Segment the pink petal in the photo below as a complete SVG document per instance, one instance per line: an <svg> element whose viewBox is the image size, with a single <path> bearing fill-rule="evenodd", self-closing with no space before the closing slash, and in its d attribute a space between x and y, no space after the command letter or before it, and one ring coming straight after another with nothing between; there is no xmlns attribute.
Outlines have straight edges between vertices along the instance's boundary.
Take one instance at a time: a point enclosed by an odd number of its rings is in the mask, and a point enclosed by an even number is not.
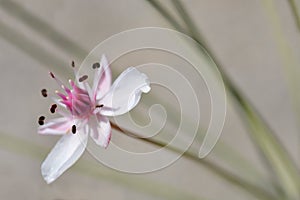
<svg viewBox="0 0 300 200"><path fill-rule="evenodd" d="M64 134L69 131L72 125L73 125L73 121L69 118L65 117L60 117L62 118L57 118L50 120L45 124L38 127L38 133L43 134L50 134L57 135Z"/></svg>
<svg viewBox="0 0 300 200"><path fill-rule="evenodd" d="M111 138L111 126L109 121L107 117L102 116L99 114L96 115L90 118L89 123L91 136L97 145L107 148Z"/></svg>
<svg viewBox="0 0 300 200"><path fill-rule="evenodd" d="M42 175L45 180L48 184L52 182L57 179L57 178L77 161L83 153L86 147L87 143L88 134L84 133L82 129L75 134L67 134L62 137L48 155L44 162L42 163L41 170Z"/></svg>
<svg viewBox="0 0 300 200"><path fill-rule="evenodd" d="M131 67L126 70L116 79L108 93L101 99L96 103L99 105L103 104L104 105L99 112L103 115L108 116L114 116L123 114L129 111L135 107L139 101L142 93L146 93L150 91L150 83L148 77L144 74L140 72L134 67Z"/></svg>
<svg viewBox="0 0 300 200"><path fill-rule="evenodd" d="M105 94L106 94L111 86L112 78L111 70L109 66L109 64L105 55L103 55L100 62L100 68L95 69L96 71L96 73L94 79L93 87L92 92L93 90L93 96L94 100L99 99Z"/></svg>

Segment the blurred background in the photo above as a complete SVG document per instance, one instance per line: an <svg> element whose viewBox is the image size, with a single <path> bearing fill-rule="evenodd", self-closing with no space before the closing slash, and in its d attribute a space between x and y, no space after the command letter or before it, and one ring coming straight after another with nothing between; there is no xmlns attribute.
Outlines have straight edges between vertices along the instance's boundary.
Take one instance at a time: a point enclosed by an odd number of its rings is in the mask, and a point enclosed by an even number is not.
<svg viewBox="0 0 300 200"><path fill-rule="evenodd" d="M110 199L236 199L250 200L255 199L297 199L298 178L300 165L299 134L300 99L298 95L300 87L299 75L300 35L298 11L300 7L299 1L287 0L256 0L252 1L238 0L186 0L176 5L175 1L113 0L90 1L68 0L39 1L35 0L0 0L0 80L1 99L0 104L1 113L0 118L0 199L26 199L65 200ZM281 145L273 148L281 149L290 156L280 155L283 160L288 159L296 169L295 181L288 178L290 168L280 168L278 173L276 165L269 157L276 159L276 151L269 151L269 144L260 141L272 141L260 133L254 139L251 132L259 129L254 128L249 130L247 126L247 112L241 116L238 104L228 88L227 116L221 138L209 156L202 160L197 160L195 156L199 148L199 143L194 143L188 154L183 156L173 164L158 171L141 175L121 173L100 164L86 152L76 164L51 185L45 183L40 173L40 165L59 137L49 136L41 136L37 134L37 117L49 110L50 99L43 99L39 91L45 87L54 92L56 85L49 77L48 71L52 70L65 80L71 77L70 63L72 59L79 65L90 51L102 41L115 34L130 29L144 27L160 27L176 29L165 14L172 14L171 18L187 29L189 25L184 19L183 11L178 8L181 4L193 21L205 45L209 46L210 52L222 65L222 71L238 89L246 100L252 104L270 128L271 138L275 136ZM178 68L187 64L167 54L144 51L126 55L112 64L114 78L126 67L151 62L152 58ZM171 98L169 104L176 107L176 100L169 94L159 88L154 87L152 92L144 96L139 106L132 111L132 116L138 116L140 111L158 102L149 100L154 97L164 102ZM134 147L140 151L158 148L157 142L147 142L126 137L115 130L113 134L112 142L130 148ZM194 84L198 84L202 113L201 128L206 129L210 114L208 93L203 82L195 77ZM161 131L156 139L172 137L172 133ZM137 123L143 124L148 122L147 113L143 117ZM166 111L171 116L174 110L166 105ZM163 12L157 5L167 9Z"/></svg>

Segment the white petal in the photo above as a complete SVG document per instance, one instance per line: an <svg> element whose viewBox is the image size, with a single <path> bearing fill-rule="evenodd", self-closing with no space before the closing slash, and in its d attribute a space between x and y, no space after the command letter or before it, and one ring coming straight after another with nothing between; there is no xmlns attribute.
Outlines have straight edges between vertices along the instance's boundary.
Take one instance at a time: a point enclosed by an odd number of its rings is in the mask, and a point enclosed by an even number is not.
<svg viewBox="0 0 300 200"><path fill-rule="evenodd" d="M70 129L73 124L72 120L70 118L64 117L60 117L62 118L57 118L50 120L45 124L38 127L38 133L43 134L50 134L57 135L64 134L70 130Z"/></svg>
<svg viewBox="0 0 300 200"><path fill-rule="evenodd" d="M62 137L48 155L44 162L42 163L41 170L42 175L48 184L55 180L64 172L76 162L83 153L86 147L87 143L88 133L83 133L83 129L74 134L67 134Z"/></svg>
<svg viewBox="0 0 300 200"><path fill-rule="evenodd" d="M143 92L146 93L150 91L150 83L148 77L144 74L140 72L134 67L130 67L121 74L116 80L107 94L101 99L98 102L99 105L103 104L105 106L99 111L103 115L110 116L114 116L123 114L129 111L136 106L140 99Z"/></svg>
<svg viewBox="0 0 300 200"><path fill-rule="evenodd" d="M90 128L91 132L91 136L95 142L97 144L103 147L107 148L111 138L111 126L109 121L108 118L99 114L97 114L97 115L90 118L89 123Z"/></svg>
<svg viewBox="0 0 300 200"><path fill-rule="evenodd" d="M92 92L93 90L94 100L99 99L106 94L109 90L111 86L112 77L111 70L109 66L109 64L105 55L102 55L102 57L100 63L100 68L96 69L95 68L96 72L94 79L93 86Z"/></svg>

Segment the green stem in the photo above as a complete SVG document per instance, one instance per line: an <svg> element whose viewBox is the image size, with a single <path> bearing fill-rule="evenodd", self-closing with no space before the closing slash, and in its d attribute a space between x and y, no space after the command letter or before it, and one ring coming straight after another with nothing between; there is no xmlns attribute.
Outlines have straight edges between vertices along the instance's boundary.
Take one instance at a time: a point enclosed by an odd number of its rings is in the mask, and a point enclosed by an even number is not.
<svg viewBox="0 0 300 200"><path fill-rule="evenodd" d="M164 18L168 19L168 22L176 29L180 31L182 30L182 28L180 24L175 20L169 12L164 12L166 9L158 3L155 1L149 0L145 0L149 3L154 7L155 7L157 11L162 14Z"/></svg>
<svg viewBox="0 0 300 200"><path fill-rule="evenodd" d="M294 17L296 25L299 31L300 31L300 16L298 8L296 1L297 0L288 0L290 7L292 11L292 13ZM299 1L298 2L299 4Z"/></svg>
<svg viewBox="0 0 300 200"><path fill-rule="evenodd" d="M182 1L176 0L172 0L172 2L178 13L180 13L181 16L183 20L187 26L188 31L187 31L191 37L197 41L199 37L200 38L204 38L198 30L196 25L188 13L184 6L181 2ZM203 45L207 46L205 42L203 39L202 44Z"/></svg>
<svg viewBox="0 0 300 200"><path fill-rule="evenodd" d="M275 41L278 48L283 65L286 75L287 82L289 87L290 93L292 96L292 102L295 109L298 122L299 125L300 123L300 93L299 95L300 87L300 82L299 77L300 73L299 64L296 59L289 45L286 37L283 32L283 29L281 25L280 20L278 15L274 4L273 1L265 0L264 1L264 8L270 22Z"/></svg>

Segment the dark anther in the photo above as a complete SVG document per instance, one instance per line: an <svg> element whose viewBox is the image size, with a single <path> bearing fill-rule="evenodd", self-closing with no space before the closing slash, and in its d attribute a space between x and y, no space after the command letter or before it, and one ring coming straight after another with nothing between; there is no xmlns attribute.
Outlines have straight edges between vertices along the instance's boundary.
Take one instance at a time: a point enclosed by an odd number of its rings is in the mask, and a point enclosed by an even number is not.
<svg viewBox="0 0 300 200"><path fill-rule="evenodd" d="M45 118L44 116L40 116L39 119L40 120L42 121L46 119Z"/></svg>
<svg viewBox="0 0 300 200"><path fill-rule="evenodd" d="M76 132L76 126L74 124L72 127L72 133L75 134Z"/></svg>
<svg viewBox="0 0 300 200"><path fill-rule="evenodd" d="M44 125L44 124L45 117L44 116L40 116L38 120L38 124L40 125Z"/></svg>
<svg viewBox="0 0 300 200"><path fill-rule="evenodd" d="M73 61L72 60L71 65L74 69L75 65L75 62Z"/></svg>
<svg viewBox="0 0 300 200"><path fill-rule="evenodd" d="M104 106L103 104L99 104L101 105L96 105L96 108L100 108Z"/></svg>
<svg viewBox="0 0 300 200"><path fill-rule="evenodd" d="M53 78L55 78L54 74L51 72L50 71L50 76Z"/></svg>
<svg viewBox="0 0 300 200"><path fill-rule="evenodd" d="M41 93L43 97L47 97L47 90L46 89L42 89L41 92Z"/></svg>
<svg viewBox="0 0 300 200"><path fill-rule="evenodd" d="M100 64L97 62L98 63L94 63L92 66L93 69L100 68Z"/></svg>
<svg viewBox="0 0 300 200"><path fill-rule="evenodd" d="M57 107L57 105L55 104L53 104L50 109L51 114L52 113L55 113L55 111Z"/></svg>
<svg viewBox="0 0 300 200"><path fill-rule="evenodd" d="M87 75L83 75L83 76L79 78L79 82L81 82L85 81L88 77Z"/></svg>

